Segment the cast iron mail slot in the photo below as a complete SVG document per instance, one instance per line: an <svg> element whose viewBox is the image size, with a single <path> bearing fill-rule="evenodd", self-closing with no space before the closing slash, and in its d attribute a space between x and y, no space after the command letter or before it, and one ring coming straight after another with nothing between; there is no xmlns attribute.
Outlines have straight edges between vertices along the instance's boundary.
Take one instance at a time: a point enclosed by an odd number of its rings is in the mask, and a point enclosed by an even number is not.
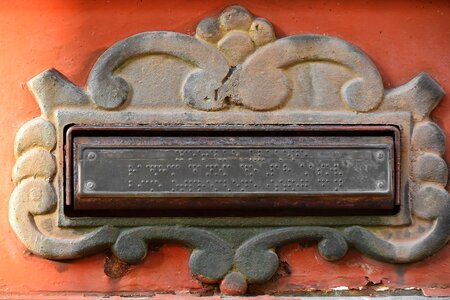
<svg viewBox="0 0 450 300"><path fill-rule="evenodd" d="M328 209L352 209L389 210L395 207L395 141L396 129L389 126L281 127L153 128L112 128L75 126L68 129L68 180L71 190L67 198L67 204L75 210L195 210Z"/></svg>

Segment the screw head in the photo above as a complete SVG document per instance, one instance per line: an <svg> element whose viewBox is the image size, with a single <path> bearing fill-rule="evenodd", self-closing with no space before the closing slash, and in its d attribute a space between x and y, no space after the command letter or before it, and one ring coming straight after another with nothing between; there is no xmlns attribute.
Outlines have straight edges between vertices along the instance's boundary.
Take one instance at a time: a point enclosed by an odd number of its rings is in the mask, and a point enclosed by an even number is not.
<svg viewBox="0 0 450 300"><path fill-rule="evenodd" d="M85 184L86 189L91 190L93 190L95 187L95 182L93 181L87 181Z"/></svg>
<svg viewBox="0 0 450 300"><path fill-rule="evenodd" d="M378 160L382 160L386 157L385 156L383 151L377 151L379 152L375 153L375 158Z"/></svg>
<svg viewBox="0 0 450 300"><path fill-rule="evenodd" d="M383 181L378 181L376 185L377 185L377 188L381 189L385 187L385 182Z"/></svg>
<svg viewBox="0 0 450 300"><path fill-rule="evenodd" d="M87 156L87 157L89 160L93 160L96 159L97 155L95 152L89 152Z"/></svg>
<svg viewBox="0 0 450 300"><path fill-rule="evenodd" d="M384 160L385 156L384 152L382 151L378 151L375 155L375 157L376 159L382 161L380 160Z"/></svg>

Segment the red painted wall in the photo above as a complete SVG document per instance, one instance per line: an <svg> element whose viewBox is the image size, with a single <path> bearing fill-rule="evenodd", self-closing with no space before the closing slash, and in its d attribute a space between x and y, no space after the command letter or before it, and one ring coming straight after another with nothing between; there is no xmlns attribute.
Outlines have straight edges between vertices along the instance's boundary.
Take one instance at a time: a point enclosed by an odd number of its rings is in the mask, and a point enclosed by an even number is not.
<svg viewBox="0 0 450 300"><path fill-rule="evenodd" d="M102 52L118 40L141 31L168 30L193 34L197 23L205 16L218 14L222 9L236 1L173 0L157 1L116 1L112 0L86 1L79 0L53 1L22 1L0 1L0 121L0 231L0 294L16 294L58 292L168 292L206 294L212 290L192 279L187 267L188 249L174 245L166 245L160 250L149 255L144 263L133 267L122 279L111 279L103 273L104 254L72 262L52 262L30 255L20 243L9 227L7 216L8 199L13 188L10 178L10 172L14 164L13 149L14 135L22 124L40 114L38 107L26 87L26 81L48 68L55 67L77 85L84 85L91 67ZM362 48L376 62L387 88L405 83L421 71L427 71L450 94L450 1L368 1L260 0L238 2L257 16L265 17L272 22L279 36L306 33L323 34L340 37ZM315 247L292 245L281 250L281 258L285 262L274 280L264 285L251 287L251 292L258 294L264 293L330 289L338 286L365 287L372 291L384 285L392 289L414 287L423 288L426 293L443 294L450 293L450 245L435 256L417 264L394 266L378 263L351 250L342 261L331 263L320 259ZM447 96L433 114L433 119L444 129L450 141L450 100ZM446 161L450 161L450 151L447 151Z"/></svg>

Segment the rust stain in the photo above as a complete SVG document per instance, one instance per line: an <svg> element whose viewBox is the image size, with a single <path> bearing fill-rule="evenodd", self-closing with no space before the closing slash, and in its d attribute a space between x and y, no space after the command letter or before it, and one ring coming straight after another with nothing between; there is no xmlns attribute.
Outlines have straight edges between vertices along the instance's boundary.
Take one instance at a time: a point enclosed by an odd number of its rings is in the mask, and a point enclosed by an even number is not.
<svg viewBox="0 0 450 300"><path fill-rule="evenodd" d="M56 270L60 273L65 272L68 268L68 264L66 263L60 262L56 262L55 260L54 265Z"/></svg>
<svg viewBox="0 0 450 300"><path fill-rule="evenodd" d="M107 251L106 256L105 254L104 270L105 274L109 277L115 279L123 277L130 269L130 265L120 260L110 251Z"/></svg>
<svg viewBox="0 0 450 300"><path fill-rule="evenodd" d="M213 296L213 295L219 293L218 288L216 285L212 284L208 284L202 283L202 287L200 288L192 288L189 290L189 294L200 297Z"/></svg>

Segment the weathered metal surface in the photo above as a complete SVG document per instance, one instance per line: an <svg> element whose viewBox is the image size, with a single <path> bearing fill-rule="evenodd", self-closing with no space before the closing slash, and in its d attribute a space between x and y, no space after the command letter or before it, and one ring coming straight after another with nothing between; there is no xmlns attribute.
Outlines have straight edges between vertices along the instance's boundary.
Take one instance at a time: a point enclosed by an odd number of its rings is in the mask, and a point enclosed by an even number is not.
<svg viewBox="0 0 450 300"><path fill-rule="evenodd" d="M394 205L395 188L394 183L394 141L390 131L373 131L368 133L385 134L389 136L347 136L349 131L325 131L326 127L319 133L308 130L308 127L297 130L293 127L288 130L252 129L229 131L191 131L181 128L183 135L169 131L149 131L145 133L137 128L133 135L132 131L125 136L106 137L107 133L98 132L101 136L76 137L72 139L73 147L74 170L68 170L68 174L73 174L74 209L238 209L318 208L323 210L335 208L353 208L392 209ZM358 133L358 127L352 127L354 133ZM113 134L120 134L119 128Z"/></svg>
<svg viewBox="0 0 450 300"><path fill-rule="evenodd" d="M400 180L408 171L407 167L400 170L400 163L410 146L409 132L407 128L411 126L410 115L406 113L400 113L396 115L396 126L364 125L366 123L381 124L388 124L392 122L392 114L385 113L369 114L338 113L326 114L320 112L310 113L284 113L265 121L266 114L258 114L250 124L243 125L237 122L248 114L214 114L217 119L207 121L212 125L204 126L195 125L204 117L205 113L193 113L189 116L192 120L185 120L185 125L171 124L169 120L176 119L183 119L183 114L172 113L165 115L153 112L141 112L135 122L141 123L148 119L162 118L165 125L140 125L139 129L152 128L156 130L170 130L179 131L183 128L197 128L201 131L227 127L230 131L240 129L244 132L253 128L270 127L285 130L289 128L299 130L303 128L319 132L321 128L325 128L329 131L338 130L348 130L347 136L362 137L378 130L387 131L390 135L395 136L396 146L396 174L403 173L396 178L398 189L395 197L397 201L395 211L378 210L379 214L374 215L371 210L353 210L349 209L333 210L323 214L324 210L312 212L306 209L296 210L272 210L258 211L254 210L244 211L238 210L232 218L229 212L222 216L223 210L215 210L207 213L196 210L182 215L171 211L164 212L136 210L131 213L120 212L122 218L112 218L120 211L106 210L90 211L84 210L82 214L89 217L80 218L82 212L78 213L67 210L67 206L59 206L58 223L60 227L79 227L109 225L122 226L136 226L181 224L185 225L214 227L218 223L227 227L271 226L275 227L286 226L314 226L318 225L339 226L357 225L370 226L387 225L391 226L406 225L411 223L410 207L402 195L407 191L407 181ZM74 111L64 111L58 113L58 118L62 124L87 122L90 134L101 137L100 131L118 129L127 132L123 134L111 133L112 136L132 136L133 126L120 125L122 115L108 111L109 123L104 126L97 126L92 122L101 116L97 114L81 115ZM335 126L322 124L317 126L318 119L324 121L325 117L328 124L337 124L344 121L351 124L346 126L342 125ZM263 218L249 218L245 216L258 214L266 216ZM393 132L386 128L404 128ZM304 125L291 125L299 121ZM172 218L160 217L164 214ZM400 150L399 144L401 139L402 146ZM265 126L255 124L267 124ZM358 132L354 130L357 126Z"/></svg>
<svg viewBox="0 0 450 300"><path fill-rule="evenodd" d="M86 91L72 84L55 70L45 71L30 81L29 86L40 106L43 116L25 124L16 137L15 152L17 159L12 178L16 186L10 201L10 224L20 239L32 253L51 259L68 259L80 257L112 247L116 256L127 263L137 263L146 256L148 241L174 241L191 247L190 267L196 278L204 282L223 282L224 294L243 294L247 283L268 280L278 262L276 248L296 240L316 240L323 258L340 259L349 245L377 259L393 263L404 263L420 260L439 250L449 240L450 224L450 197L445 188L449 170L442 159L445 143L443 132L429 118L431 112L445 94L439 85L425 73L420 74L405 85L384 91L381 78L373 63L360 49L340 39L315 35L294 36L276 40L270 22L252 17L244 8L235 6L225 10L220 17L207 19L199 24L196 37L169 32L148 32L124 39L106 51L96 63L89 77ZM103 218L70 216L65 209L64 145L65 129L74 124L94 125L177 126L242 125L360 125L395 125L399 127L401 148L397 153L401 169L397 178L400 208L399 213L393 216L366 216L355 214L351 216L289 217L241 217L209 218L205 216L169 218ZM292 226L306 224L319 226Z"/></svg>

